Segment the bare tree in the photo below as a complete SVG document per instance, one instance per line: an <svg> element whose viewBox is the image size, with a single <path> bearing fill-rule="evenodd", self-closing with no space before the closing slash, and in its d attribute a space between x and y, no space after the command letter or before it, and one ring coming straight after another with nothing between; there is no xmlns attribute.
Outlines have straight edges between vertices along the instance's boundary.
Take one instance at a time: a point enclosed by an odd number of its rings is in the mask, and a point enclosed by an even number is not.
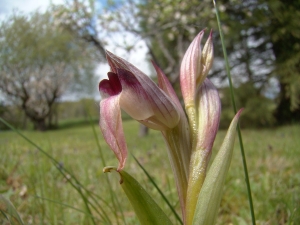
<svg viewBox="0 0 300 225"><path fill-rule="evenodd" d="M47 128L46 123L46 119L51 113L52 107L54 103L70 86L79 76L84 75L86 80L91 80L93 76L92 55L92 50L84 42L80 42L71 35L57 27L51 14L47 12L46 14L35 13L29 16L19 14L15 14L10 18L1 24L0 54L0 89L6 96L6 100L12 104L17 104L23 110L25 114L33 123L35 128L39 130L44 130Z"/></svg>

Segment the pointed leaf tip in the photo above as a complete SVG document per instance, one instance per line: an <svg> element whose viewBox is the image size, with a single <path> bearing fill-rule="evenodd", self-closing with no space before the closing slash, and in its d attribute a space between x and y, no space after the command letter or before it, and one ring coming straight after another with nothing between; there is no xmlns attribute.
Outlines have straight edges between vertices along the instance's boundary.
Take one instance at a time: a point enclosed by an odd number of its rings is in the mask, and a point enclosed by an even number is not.
<svg viewBox="0 0 300 225"><path fill-rule="evenodd" d="M113 170L117 171L121 178L121 183L120 181L121 186L128 198L139 220L141 225L162 225L160 224L168 225L172 225L171 221L159 206L146 191L133 177L123 170L118 172L115 167L106 167L102 170L105 172L109 172Z"/></svg>

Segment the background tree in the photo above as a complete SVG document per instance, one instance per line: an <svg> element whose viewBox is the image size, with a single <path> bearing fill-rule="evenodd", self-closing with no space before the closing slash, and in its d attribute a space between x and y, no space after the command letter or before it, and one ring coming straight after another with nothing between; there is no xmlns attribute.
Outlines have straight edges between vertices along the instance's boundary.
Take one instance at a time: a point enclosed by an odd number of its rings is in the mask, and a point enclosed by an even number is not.
<svg viewBox="0 0 300 225"><path fill-rule="evenodd" d="M274 100L276 104L276 108L273 112L278 124L300 121L300 112L299 103L300 97L299 93L300 71L299 67L300 63L299 47L300 35L300 24L297 22L300 18L300 1L264 0L230 1L223 1L223 5L222 19L227 29L228 46L231 60L236 72L241 74L242 82L251 82L257 91L257 99L261 96L267 96ZM275 81L277 85L270 88L270 83ZM274 93L274 89L277 89L277 93Z"/></svg>
<svg viewBox="0 0 300 225"><path fill-rule="evenodd" d="M211 1L177 1L159 0L157 1L127 1L120 5L117 0L114 10L110 10L110 17L104 14L102 21L107 18L119 25L118 30L125 30L133 33L138 37L146 41L150 56L163 70L169 78L175 89L179 90L179 70L181 60L189 44L199 31L206 27L214 29L215 57L215 63L210 76L220 88L227 85L223 82L226 78L223 55L220 41L217 33L218 29L213 8ZM226 33L226 39L234 82L237 87L247 81L247 86L252 85L252 88L243 89L250 92L247 96L252 99L246 107L246 101L241 101L239 107L245 107L249 108L243 113L250 115L243 118L247 118L247 124L266 125L270 125L274 122L272 114L274 107L269 104L265 105L263 100L265 100L264 91L270 77L270 68L271 62L266 63L272 56L271 48L261 49L256 40L251 35L250 28L245 26L247 20L246 16L251 8L248 9L245 3L237 7L233 1L224 1L220 6L222 13L223 28ZM255 116L251 116L254 105L260 104L264 105L263 109L267 109L264 113L268 119L255 120L260 117L263 110L257 111ZM229 122L228 118L234 116L223 113L223 121ZM231 111L231 104L223 104L230 109L225 111ZM223 98L230 97L225 92ZM225 128L229 124L224 124ZM249 104L254 102L257 104Z"/></svg>
<svg viewBox="0 0 300 225"><path fill-rule="evenodd" d="M221 18L226 37L226 45L228 50L232 73L236 87L240 87L243 83L252 84L254 93L250 92L248 96L265 110L248 111L248 118L270 117L268 124L262 120L253 120L252 122L262 125L270 124L274 115L278 123L285 123L293 121L300 121L299 94L300 71L299 67L300 63L299 47L300 39L300 26L297 22L300 18L300 1L264 0L249 0L245 1L229 0L218 1L221 13ZM176 87L179 70L179 62L188 44L195 35L195 31L206 26L210 27L217 31L215 16L211 1L175 1L161 0L159 1L145 1L139 2L136 18L140 26L136 29L125 20L120 16L123 27L136 33L148 41L149 53L156 60L171 79L172 83ZM211 76L216 78L215 80L219 85L226 78L223 62L223 56L221 52L220 40L215 37L215 63ZM264 100L267 96L276 101L277 107L269 106ZM124 10L123 15L130 10ZM275 79L277 86L273 85ZM239 105L244 108L247 105ZM248 88L243 91L252 90ZM246 104L244 100L241 104ZM257 114L255 117L250 115Z"/></svg>
<svg viewBox="0 0 300 225"><path fill-rule="evenodd" d="M87 83L93 83L94 69L94 64L93 59L98 56L92 52L94 50L84 43L58 27L56 22L49 12L42 14L37 12L30 15L15 14L1 24L0 33L0 69L0 89L7 97L6 101L10 103L19 105L26 115L33 123L35 128L39 130L44 130L47 128L46 119L51 113L54 102L59 99L66 90L84 90L79 86L84 82L83 86L87 88L92 87Z"/></svg>
<svg viewBox="0 0 300 225"><path fill-rule="evenodd" d="M274 115L278 123L284 123L294 121L300 121L299 103L300 99L299 70L300 61L299 48L299 26L297 22L300 18L299 7L299 1L265 0L220 0L218 2L231 68L234 83L237 88L245 84L253 86L253 90L248 88L251 92L247 96L257 103L266 104L262 99L267 98L276 103L276 107L266 107L264 114L268 114L269 121L274 121ZM85 24L92 24L101 30L101 34L105 33L107 38L112 37L121 32L133 33L132 40L125 39L123 48L130 51L139 40L143 40L147 45L150 58L159 64L168 77L175 88L179 88L178 83L180 61L187 47L198 31L205 27L212 28L214 32L215 54L215 63L210 76L220 88L225 86L226 75L224 67L224 61L220 43L213 5L211 0L199 1L195 0L185 1L174 0L138 1L132 0L122 1L118 0L112 1L102 1L102 6L97 2L83 0L81 4L87 6L84 2L90 2L90 10L82 10L93 14L88 14L90 19L81 21L91 21ZM255 118L259 118L264 110L248 112L257 114ZM82 35L82 27L76 32ZM67 18L78 18L72 14ZM76 10L77 15L85 15ZM77 0L72 4L79 5ZM260 125L267 124L256 121ZM245 107L242 101L240 107ZM89 30L87 25L85 30ZM249 118L254 118L249 114Z"/></svg>
<svg viewBox="0 0 300 225"><path fill-rule="evenodd" d="M278 101L276 113L275 115L279 122L283 123L293 121L300 121L300 22L299 24L300 16L300 1L296 1L290 0L286 1L280 0L275 1L269 1L269 14L270 22L267 26L270 37L275 58L275 69L272 74L279 80L280 93L278 97Z"/></svg>
<svg viewBox="0 0 300 225"><path fill-rule="evenodd" d="M104 41L100 39L102 28L98 26L99 24L97 20L97 11L96 2L92 0L85 1L75 0L70 0L72 1L65 0L63 4L52 5L51 10L55 19L60 27L67 31L71 34L80 39L94 46L97 50L100 55L105 56Z"/></svg>

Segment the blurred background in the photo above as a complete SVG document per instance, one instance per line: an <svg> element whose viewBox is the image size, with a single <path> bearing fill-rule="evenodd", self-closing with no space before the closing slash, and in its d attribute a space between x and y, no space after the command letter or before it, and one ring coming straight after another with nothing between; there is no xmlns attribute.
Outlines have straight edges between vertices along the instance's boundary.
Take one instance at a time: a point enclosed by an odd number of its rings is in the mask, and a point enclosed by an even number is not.
<svg viewBox="0 0 300 225"><path fill-rule="evenodd" d="M65 1L61 0L36 2L32 1L14 1L2 1L0 15L1 20L0 59L1 68L0 75L0 116L19 128L45 130L59 127L60 122L86 118L84 107L88 107L94 119L98 116L98 103L100 99L96 84L105 77L109 69L105 61L105 48L127 59L147 74L156 78L150 62L154 60L163 70L179 94L179 70L181 59L189 44L199 31L206 28L206 38L211 28L213 33L215 60L209 76L219 89L223 107L221 128L227 127L232 117L231 103L214 9L211 1L176 1L162 0L150 1L131 0ZM259 127L274 126L299 122L300 118L300 50L299 1L264 0L230 1L218 1L233 80L238 108L245 107L241 126L250 127ZM6 128L1 123L1 130Z"/></svg>

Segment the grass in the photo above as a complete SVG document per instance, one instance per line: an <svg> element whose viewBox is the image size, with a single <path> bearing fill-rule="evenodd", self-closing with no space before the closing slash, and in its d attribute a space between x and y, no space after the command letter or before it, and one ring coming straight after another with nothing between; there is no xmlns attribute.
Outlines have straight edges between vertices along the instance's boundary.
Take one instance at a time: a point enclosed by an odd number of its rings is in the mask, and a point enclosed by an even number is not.
<svg viewBox="0 0 300 225"><path fill-rule="evenodd" d="M35 148L16 134L10 131L0 133L0 192L12 201L26 224L92 224L84 203L77 191L68 182L68 176L63 177L55 165ZM300 142L299 138L300 126L293 125L274 129L252 130L242 130L248 164L257 224L300 224ZM119 176L115 173L103 174L101 169L105 166L117 166L118 162L103 140L98 127L96 129L105 158L106 165L102 165L99 152L93 134L91 126L80 124L80 127L66 126L60 130L49 131L44 133L29 131L23 132L29 138L59 161L59 166L66 168L73 173L80 182L90 191L100 196L98 200L101 207L96 205L96 209L91 209L97 224L108 224L97 212L100 208L106 211L111 218L114 213L111 204L107 206L104 201L110 202L109 189L105 176L108 176L113 190L121 204L128 225L138 224L137 220L131 207L118 184ZM159 132L151 130L148 136L144 138L137 137L139 123L131 120L125 120L124 125L128 148L150 173L173 205L179 206L175 187L163 140ZM236 145L232 163L227 178L217 224L249 224L251 220L241 158L238 145ZM125 170L135 177L160 204L169 216L173 215L149 181L130 155ZM222 141L226 131L219 131L214 148L215 153ZM121 211L118 209L117 216L121 218ZM119 224L116 219L111 224Z"/></svg>

